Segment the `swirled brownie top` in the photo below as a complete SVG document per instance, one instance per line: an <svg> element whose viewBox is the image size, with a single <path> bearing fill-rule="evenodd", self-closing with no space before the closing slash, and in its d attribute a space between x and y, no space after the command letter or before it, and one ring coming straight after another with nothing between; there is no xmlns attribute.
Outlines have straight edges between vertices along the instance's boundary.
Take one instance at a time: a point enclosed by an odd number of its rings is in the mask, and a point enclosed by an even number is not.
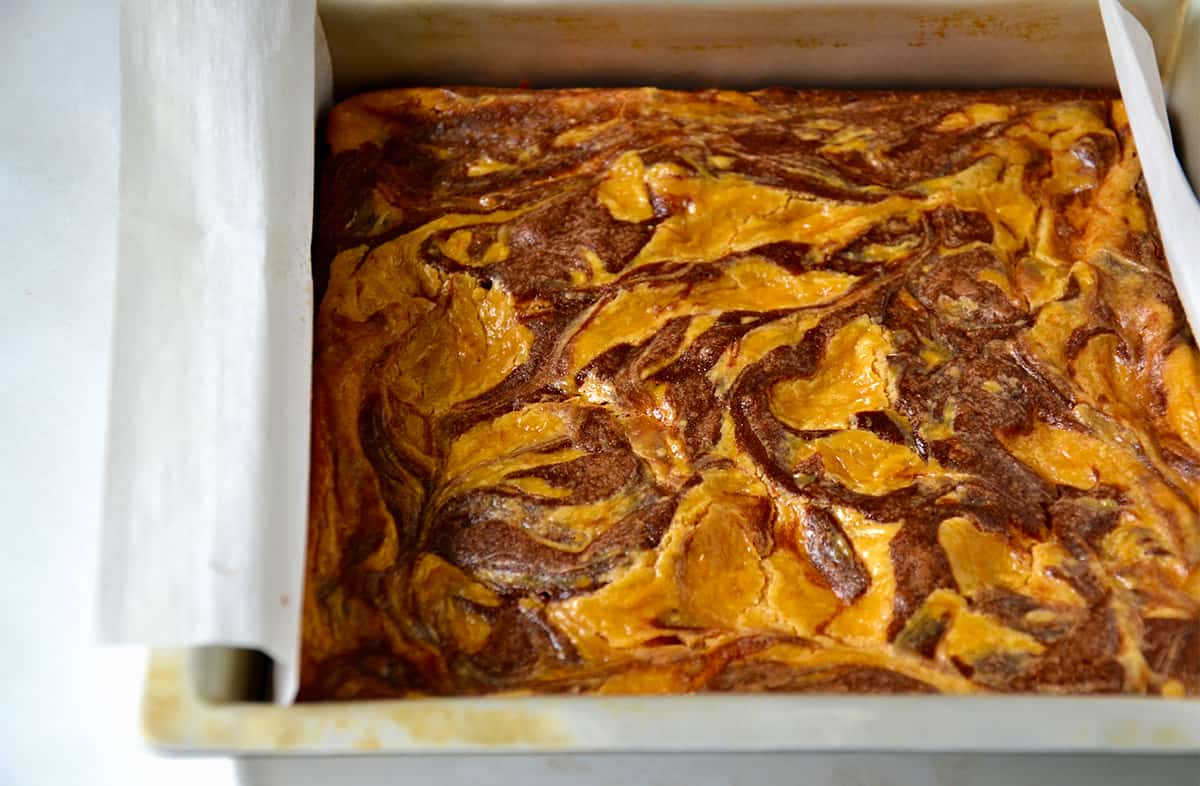
<svg viewBox="0 0 1200 786"><path fill-rule="evenodd" d="M497 692L912 691L1200 694L1200 378L1197 353L1167 271L1122 104L1110 92L1062 90L912 92L406 89L360 96L331 112L315 243L322 298L316 332L310 540L303 622L303 700Z"/></svg>

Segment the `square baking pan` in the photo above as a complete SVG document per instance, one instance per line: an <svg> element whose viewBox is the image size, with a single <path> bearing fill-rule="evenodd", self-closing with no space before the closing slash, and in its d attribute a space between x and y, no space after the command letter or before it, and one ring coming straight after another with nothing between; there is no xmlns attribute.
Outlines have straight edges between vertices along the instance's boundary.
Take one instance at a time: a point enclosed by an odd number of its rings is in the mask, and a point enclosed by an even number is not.
<svg viewBox="0 0 1200 786"><path fill-rule="evenodd" d="M318 6L332 61L335 93L340 98L365 89L419 84L574 85L916 87L1115 84L1099 9L1093 0L1050 2L794 2L756 0L748 3L688 2L407 2L403 0L323 0ZM385 701L279 706L268 701L265 657L249 651L215 647L192 650L153 651L144 701L144 729L151 744L168 751L290 754L405 753L571 753L876 751L1083 752L1200 753L1200 701L1134 697L711 695L612 697L511 696ZM1140 0L1126 3L1154 39L1179 151L1195 183L1200 182L1200 0Z"/></svg>

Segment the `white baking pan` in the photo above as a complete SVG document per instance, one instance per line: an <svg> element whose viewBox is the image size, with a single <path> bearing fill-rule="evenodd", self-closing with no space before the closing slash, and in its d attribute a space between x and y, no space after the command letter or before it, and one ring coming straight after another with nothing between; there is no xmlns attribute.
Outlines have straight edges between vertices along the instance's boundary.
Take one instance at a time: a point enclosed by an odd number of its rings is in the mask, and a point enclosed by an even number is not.
<svg viewBox="0 0 1200 786"><path fill-rule="evenodd" d="M675 86L980 86L1113 84L1114 74L1095 1L946 3L940 2L672 2L407 2L403 0L324 0L320 6L339 97L370 87L446 83L561 85L653 84ZM658 697L505 697L368 702L282 707L266 701L261 656L231 649L159 650L152 657L145 697L145 731L152 744L171 751L295 754L399 753L522 753L552 776L556 769L532 754L615 753L611 761L638 762L636 754L661 751L696 752L906 751L1200 753L1200 700L1083 697L832 697L801 695L705 695ZM1127 3L1153 37L1180 148L1194 183L1200 182L1200 0L1142 0ZM437 759L421 758L420 772L434 772ZM792 766L772 758L776 769Z"/></svg>

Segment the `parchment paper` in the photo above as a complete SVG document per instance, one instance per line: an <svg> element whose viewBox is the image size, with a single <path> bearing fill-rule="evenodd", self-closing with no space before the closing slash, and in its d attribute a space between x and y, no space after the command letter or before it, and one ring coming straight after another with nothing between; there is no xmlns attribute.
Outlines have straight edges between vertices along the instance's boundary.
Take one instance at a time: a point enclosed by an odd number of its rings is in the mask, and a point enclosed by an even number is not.
<svg viewBox="0 0 1200 786"><path fill-rule="evenodd" d="M261 649L277 661L277 695L288 700L294 692L306 520L312 317L310 243L313 185L316 20L314 0L156 0L124 3L121 10L121 148L116 297L98 631L103 640L166 646L221 644Z"/></svg>
<svg viewBox="0 0 1200 786"><path fill-rule="evenodd" d="M1119 85L1126 108L1168 263L1190 325L1194 333L1200 323L1200 204L1190 186L1173 147L1162 83L1155 65L1155 54L1149 37L1134 17L1115 0L1100 0L1100 7Z"/></svg>
<svg viewBox="0 0 1200 786"><path fill-rule="evenodd" d="M118 269L99 617L102 639L162 646L231 645L260 649L276 660L276 699L286 703L294 697L306 523L312 299L309 251L312 221L314 113L329 94L327 55L312 0L153 0L123 5L121 17L122 128ZM1172 149L1159 77L1149 37L1116 0L1099 2L1168 258L1191 325L1200 325L1200 209Z"/></svg>

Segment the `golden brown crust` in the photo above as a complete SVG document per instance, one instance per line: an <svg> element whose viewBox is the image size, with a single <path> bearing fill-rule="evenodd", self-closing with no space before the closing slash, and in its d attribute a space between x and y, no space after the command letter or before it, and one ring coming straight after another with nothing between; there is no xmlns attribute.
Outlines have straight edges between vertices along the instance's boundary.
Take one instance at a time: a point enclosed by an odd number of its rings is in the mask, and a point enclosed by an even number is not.
<svg viewBox="0 0 1200 786"><path fill-rule="evenodd" d="M1200 363L1167 272L1121 102L1104 91L674 92L652 90L396 90L343 102L331 114L315 244L322 303L317 324L310 540L303 626L302 700L513 691L672 692L698 690L1200 693Z"/></svg>

